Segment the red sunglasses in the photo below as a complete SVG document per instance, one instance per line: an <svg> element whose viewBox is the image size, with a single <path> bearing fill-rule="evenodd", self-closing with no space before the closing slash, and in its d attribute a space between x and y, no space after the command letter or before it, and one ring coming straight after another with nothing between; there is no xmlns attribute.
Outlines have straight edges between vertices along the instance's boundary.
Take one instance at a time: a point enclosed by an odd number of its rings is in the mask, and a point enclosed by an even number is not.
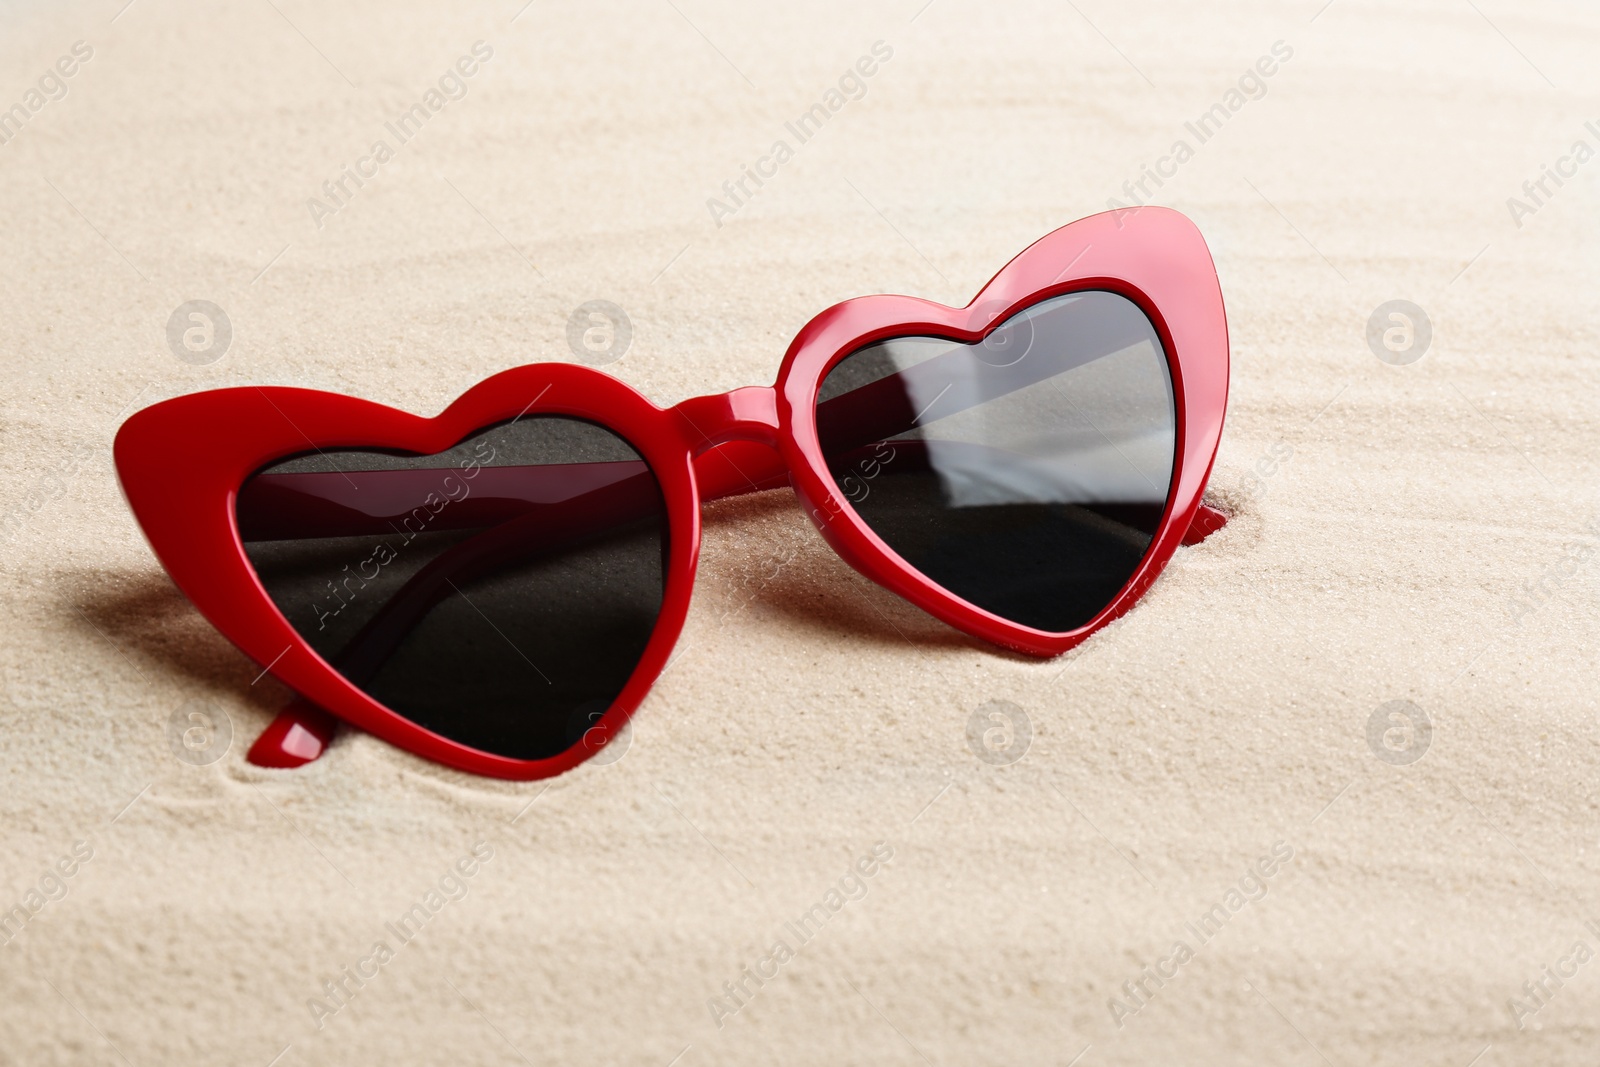
<svg viewBox="0 0 1600 1067"><path fill-rule="evenodd" d="M963 309L897 295L852 299L821 312L791 342L773 388L748 387L659 409L624 383L585 366L544 362L493 375L430 419L342 395L292 388L229 388L170 399L129 417L115 439L115 462L130 506L172 580L225 636L301 696L254 743L251 762L285 768L317 758L333 736L336 716L415 753L465 771L519 780L555 775L598 753L622 727L666 664L688 611L699 546L701 501L790 485L831 547L860 573L962 631L1029 654L1057 655L1132 608L1181 544L1195 544L1227 520L1200 502L1224 425L1229 346L1219 282L1201 233L1177 211L1148 207L1093 216L1054 231L1018 255Z"/></svg>

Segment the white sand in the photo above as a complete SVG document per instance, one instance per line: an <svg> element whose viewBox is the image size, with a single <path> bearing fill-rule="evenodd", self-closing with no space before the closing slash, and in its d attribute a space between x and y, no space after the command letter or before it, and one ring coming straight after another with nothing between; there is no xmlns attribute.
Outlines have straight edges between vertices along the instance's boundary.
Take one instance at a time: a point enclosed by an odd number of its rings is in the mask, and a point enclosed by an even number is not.
<svg viewBox="0 0 1600 1067"><path fill-rule="evenodd" d="M1600 1021L1600 963L1587 961L1519 1031L1506 1004L1581 942L1600 953L1597 831L1597 569L1585 524L1595 513L1597 161L1516 227L1505 202L1600 119L1600 15L1580 5L1339 0L1285 3L1020 5L833 3L761 12L705 0L625 5L488 5L135 2L0 7L0 108L16 102L79 39L94 55L0 152L0 509L17 533L0 547L0 908L64 886L0 952L0 1063L463 1064L1068 1064L1234 1064L1469 1064L1592 1064ZM1062 661L1030 662L980 646L869 585L832 556L785 493L712 507L684 653L643 706L624 758L543 783L510 784L456 774L349 731L318 764L287 774L248 767L242 754L287 694L203 621L163 576L119 496L106 451L123 409L192 390L248 381L334 388L430 414L480 377L524 361L566 358L566 316L586 299L612 299L632 316L635 343L614 371L658 402L770 380L789 338L813 313L849 295L900 291L963 304L1008 257L1051 228L1100 209L1281 39L1294 54L1156 196L1195 218L1215 250L1233 327L1234 391L1212 494L1238 512L1226 533L1181 555L1137 611ZM719 229L704 204L881 38L895 54L825 129ZM494 56L320 231L306 204L480 38ZM707 1005L880 840L894 858L719 1029ZM1424 306L1435 335L1420 363L1388 367L1367 350L1366 317L1391 298ZM235 335L224 359L191 367L167 348L167 316L190 298L225 307ZM1035 737L1021 762L994 768L967 750L968 714L993 699L1025 708ZM168 717L194 697L225 709L235 740L219 763L191 768L168 749ZM1373 709L1404 698L1432 717L1431 747L1406 767L1379 761L1366 742ZM408 945L385 931L482 839L494 854ZM1281 840L1295 855L1206 945L1186 931ZM306 1003L382 939L394 956L318 1031ZM1119 1029L1107 1003L1182 938L1196 954ZM1548 571L1547 600L1513 622L1511 598ZM1294 451L1252 495L1246 474L1275 449ZM60 883L47 876L78 840L94 855ZM795 562L751 596L743 581L793 551Z"/></svg>

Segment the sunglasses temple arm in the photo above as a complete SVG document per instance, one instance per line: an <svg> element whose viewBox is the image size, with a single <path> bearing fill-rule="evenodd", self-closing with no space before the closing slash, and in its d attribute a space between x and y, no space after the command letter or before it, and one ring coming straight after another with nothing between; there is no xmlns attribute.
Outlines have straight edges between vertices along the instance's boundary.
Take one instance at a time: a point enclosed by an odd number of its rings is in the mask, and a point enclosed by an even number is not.
<svg viewBox="0 0 1600 1067"><path fill-rule="evenodd" d="M1182 544L1186 546L1197 545L1224 527L1229 520L1229 515L1222 510L1202 503L1197 509L1188 529L1182 540Z"/></svg>
<svg viewBox="0 0 1600 1067"><path fill-rule="evenodd" d="M816 404L817 434L833 454L887 439L1005 395L1139 342L1144 336L1143 320L1106 322L1070 304L1051 313L1052 325L1075 331L1081 342L1074 349L1040 349L1004 366L984 364L977 375L964 345ZM356 472L371 494L408 505L424 494L440 500L438 511L422 520L430 530L483 527L522 515L531 509L583 498L644 464L611 462L483 467L457 480L449 467ZM239 494L237 509L241 535L246 541L356 535L408 531L418 511L401 506L388 515L371 513L350 495L355 485L345 473L304 472L258 475ZM777 450L761 442L734 440L697 451L696 472L702 501L780 487L788 482L788 471ZM770 397L772 390L752 388L684 401L674 409L695 426L689 411L710 403L724 409L723 416L738 418L739 398ZM453 478L462 492L459 501L448 489Z"/></svg>
<svg viewBox="0 0 1600 1067"><path fill-rule="evenodd" d="M933 469L930 447L936 444L941 455L954 462L957 468L966 465L980 466L996 454L1007 454L1006 450L968 442L938 440L889 438L848 452L830 454L830 463L836 459L848 469L856 464L896 465L896 470L922 472ZM1196 545L1224 527L1230 518L1226 512L1208 505L1199 504L1180 542L1186 546ZM1104 504L1084 504L1090 509L1151 532L1162 510L1160 506L1147 509L1144 505L1119 506L1109 501ZM843 495L853 503L858 503L871 490L867 482L877 474L872 472L863 479L849 474L838 481ZM886 446L893 450L888 458L882 457L878 450ZM853 488L863 491L859 497L853 492Z"/></svg>
<svg viewBox="0 0 1600 1067"><path fill-rule="evenodd" d="M830 453L845 452L893 437L1096 360L1145 339L1145 320L1107 321L1088 310L1070 304L1050 312L1052 327L1073 332L1080 340L1072 349L1041 348L1005 365L983 364L977 375L964 345L816 404L817 433ZM410 504L421 495L436 497L447 514L423 519L429 529L475 528L517 517L531 509L583 498L644 464L611 462L483 467L455 481L462 492L459 502L447 487L456 472L448 468L357 472L371 492ZM241 536L246 540L340 536L408 530L417 511L402 506L392 515L373 514L355 505L348 473L303 473L257 475L240 493L237 506ZM780 487L789 480L781 455L767 444L736 440L698 451L696 473L702 501ZM762 395L770 403L771 389L752 388L684 401L674 409L695 425L688 412L708 403L725 409L725 416L738 417L739 399Z"/></svg>
<svg viewBox="0 0 1600 1067"><path fill-rule="evenodd" d="M338 719L303 698L297 698L280 712L252 745L247 756L248 762L256 766L285 769L299 767L320 757L337 733Z"/></svg>
<svg viewBox="0 0 1600 1067"><path fill-rule="evenodd" d="M475 483L456 482L469 491L453 502L439 495L440 472L450 468L359 471L361 494L342 475L304 472L258 475L240 490L236 509L241 537L245 542L375 535L409 542L417 533L486 528L538 512L583 524L583 515L557 511L581 500L597 500L604 489L646 472L645 463L627 462L514 465L480 470ZM762 444L735 440L696 457L696 478L702 501L786 486L789 472L777 452ZM439 502L437 510L409 505L430 495Z"/></svg>
<svg viewBox="0 0 1600 1067"><path fill-rule="evenodd" d="M660 501L654 478L644 472L559 503L539 506L515 520L492 527L443 552L404 583L336 656L336 665L345 678L363 686L381 667L402 640L434 606L483 573L532 556L558 552L658 512ZM708 495L725 496L781 485L788 478L780 456L763 446L730 449L738 455L722 455L723 469L708 462L722 449L703 454ZM1184 544L1195 544L1227 522L1226 514L1202 505L1185 535Z"/></svg>
<svg viewBox="0 0 1600 1067"><path fill-rule="evenodd" d="M763 444L734 441L706 451L696 458L696 471L703 501L776 488L788 483L788 471L779 453ZM317 759L335 735L338 720L301 697L284 709L250 749L250 762L266 767L295 767ZM819 424L826 421L830 413L858 423L855 436L860 444L888 438L915 426L917 419L907 406L905 386L891 376L819 405ZM430 609L438 598L437 582L417 583L414 577L383 613L390 625L373 628L379 618L368 624L373 637L353 639L351 646L366 646L368 662L375 656L379 664L392 649L392 640L376 640L378 629L403 635L402 619ZM1182 539L1185 545L1197 544L1227 524L1227 514L1202 504ZM462 544L434 562L447 581L458 560L467 564L473 554L470 548L486 534ZM1061 368L1040 374L1042 359L1026 371L1005 376L1010 380L991 392L1002 395ZM594 490L550 506L553 511L581 511L601 490ZM980 395L952 397L939 418L991 397ZM942 360L936 359L907 370L927 377ZM568 523L566 534L580 533L585 523ZM541 522L560 522L559 515L541 514ZM297 478L285 475L291 486Z"/></svg>

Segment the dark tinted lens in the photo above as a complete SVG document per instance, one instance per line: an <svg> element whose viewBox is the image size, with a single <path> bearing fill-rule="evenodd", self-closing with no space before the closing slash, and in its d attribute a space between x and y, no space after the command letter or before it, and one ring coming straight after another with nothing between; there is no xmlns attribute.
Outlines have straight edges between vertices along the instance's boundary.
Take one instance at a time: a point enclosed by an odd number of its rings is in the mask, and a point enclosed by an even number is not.
<svg viewBox="0 0 1600 1067"><path fill-rule="evenodd" d="M641 658L659 613L663 595L667 529L660 487L642 458L621 438L597 425L564 417L530 416L484 430L443 453L422 457L351 451L317 453L274 464L253 476L239 492L237 513L245 550L273 601L311 646L357 686L395 712L450 739L490 753L521 759L552 757L578 742L613 701Z"/></svg>
<svg viewBox="0 0 1600 1067"><path fill-rule="evenodd" d="M873 344L846 357L829 372L818 395L817 422L821 443L840 493L874 532L916 569L951 592L1003 618L1044 631L1063 632L1088 623L1126 584L1150 545L1166 502L1174 461L1174 409L1168 365L1158 335L1139 307L1115 293L1093 291L1052 298L1020 311L976 345L929 337L897 338Z"/></svg>

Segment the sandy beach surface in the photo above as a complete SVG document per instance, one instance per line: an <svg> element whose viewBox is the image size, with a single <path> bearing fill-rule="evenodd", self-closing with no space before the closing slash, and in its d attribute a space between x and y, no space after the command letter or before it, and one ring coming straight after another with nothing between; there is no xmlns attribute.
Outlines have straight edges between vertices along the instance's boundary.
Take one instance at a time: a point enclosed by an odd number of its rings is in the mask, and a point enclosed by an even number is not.
<svg viewBox="0 0 1600 1067"><path fill-rule="evenodd" d="M1597 284L1600 280L1600 11L1573 2L983 3L953 0L749 6L715 1L318 4L297 0L0 4L0 563L0 993L0 1064L1078 1064L1588 1065L1600 1046L1600 583ZM1135 611L1059 660L1027 660L969 639L868 582L833 555L785 490L708 506L697 594L674 662L637 713L622 754L545 782L509 783L452 772L349 729L308 768L264 771L243 754L290 694L198 616L158 565L118 492L109 445L125 414L167 396L244 383L323 387L431 415L488 374L527 362L570 359L568 317L591 299L623 308L632 338L609 370L658 403L770 381L794 332L839 299L886 291L963 305L1007 259L1045 233L1115 202L1168 204L1194 218L1213 248L1234 346L1230 414L1208 498L1234 515L1225 532L1181 553ZM985 760L968 727L999 707L1020 708L1021 756ZM175 757L195 707L228 747L201 766ZM222 310L207 338L168 329L191 300ZM802 141L788 124L834 94L829 120Z"/></svg>

